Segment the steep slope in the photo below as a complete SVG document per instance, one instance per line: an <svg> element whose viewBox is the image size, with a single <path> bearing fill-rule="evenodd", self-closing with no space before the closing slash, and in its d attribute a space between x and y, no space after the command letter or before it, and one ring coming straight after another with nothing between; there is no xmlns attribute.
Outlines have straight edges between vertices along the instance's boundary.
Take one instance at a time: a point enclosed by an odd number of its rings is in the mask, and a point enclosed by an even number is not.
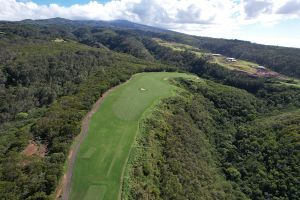
<svg viewBox="0 0 300 200"><path fill-rule="evenodd" d="M142 134L138 140L128 168L128 177L125 181L123 193L123 199L250 199L258 200L269 199L298 199L300 192L298 185L300 158L299 144L300 134L300 123L299 106L293 111L278 109L267 104L265 98L258 98L244 91L214 83L206 80L190 81L180 80L179 84L188 90L177 97L166 99L141 125ZM295 101L299 101L298 97Z"/></svg>

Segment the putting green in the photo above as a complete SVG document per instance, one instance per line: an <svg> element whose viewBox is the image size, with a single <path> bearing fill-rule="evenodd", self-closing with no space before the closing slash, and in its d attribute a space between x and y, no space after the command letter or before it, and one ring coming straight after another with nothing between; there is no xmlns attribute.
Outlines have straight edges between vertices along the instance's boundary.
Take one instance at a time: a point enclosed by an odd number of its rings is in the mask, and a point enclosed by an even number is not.
<svg viewBox="0 0 300 200"><path fill-rule="evenodd" d="M131 148L137 134L139 121L142 117L144 112L156 103L159 99L173 95L175 86L171 85L168 80L173 77L183 77L196 79L196 77L188 74L178 73L159 72L157 73L143 73L135 75L129 82L118 87L106 96L97 112L93 116L90 123L88 134L84 141L81 145L75 162L71 185L71 194L70 196L72 200L116 200L120 198L120 194L122 177Z"/></svg>

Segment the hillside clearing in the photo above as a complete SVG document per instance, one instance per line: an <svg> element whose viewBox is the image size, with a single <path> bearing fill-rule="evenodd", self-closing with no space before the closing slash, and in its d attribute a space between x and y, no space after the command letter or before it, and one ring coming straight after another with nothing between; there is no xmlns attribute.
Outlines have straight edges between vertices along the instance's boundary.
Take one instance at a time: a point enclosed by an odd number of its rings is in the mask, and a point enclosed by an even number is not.
<svg viewBox="0 0 300 200"><path fill-rule="evenodd" d="M259 69L259 65L256 63L244 60L238 59L234 62L229 62L226 60L226 56L224 56L220 54L216 54L210 53L202 49L197 48L189 45L173 42L169 42L158 38L153 38L153 40L157 42L160 45L171 49L174 51L189 51L196 55L197 57L204 58L208 59L208 62L213 63L215 63L226 68L230 70L235 70L244 72L253 75L263 77L274 77L278 76L278 74L268 69Z"/></svg>
<svg viewBox="0 0 300 200"><path fill-rule="evenodd" d="M47 150L45 145L39 144L34 141L30 141L26 148L22 151L22 155L23 154L27 156L31 156L36 155L43 158L43 156L44 158Z"/></svg>

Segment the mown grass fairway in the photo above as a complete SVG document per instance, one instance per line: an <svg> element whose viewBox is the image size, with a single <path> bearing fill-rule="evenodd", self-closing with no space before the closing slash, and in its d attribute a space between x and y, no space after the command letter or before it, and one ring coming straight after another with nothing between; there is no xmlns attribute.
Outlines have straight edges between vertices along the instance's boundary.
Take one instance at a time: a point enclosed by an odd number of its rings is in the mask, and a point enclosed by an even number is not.
<svg viewBox="0 0 300 200"><path fill-rule="evenodd" d="M174 77L196 78L195 76L179 73L172 73L162 72L160 73L143 73L135 75L129 82L120 86L107 95L103 101L99 109L93 116L90 123L88 135L82 144L77 155L72 178L71 195L71 200L116 200L119 198L122 175L133 143L138 130L138 125L139 121L142 117L144 112L157 102L160 98L170 96L174 91L175 86L172 86L167 79Z"/></svg>

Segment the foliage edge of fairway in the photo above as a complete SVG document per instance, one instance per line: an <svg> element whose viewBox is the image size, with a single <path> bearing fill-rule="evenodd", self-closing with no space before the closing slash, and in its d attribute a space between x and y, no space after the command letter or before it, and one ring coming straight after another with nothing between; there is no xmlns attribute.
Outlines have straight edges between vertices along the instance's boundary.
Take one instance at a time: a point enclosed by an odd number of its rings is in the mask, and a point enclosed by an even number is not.
<svg viewBox="0 0 300 200"><path fill-rule="evenodd" d="M122 200L123 195L124 191L124 177L127 172L129 166L128 163L129 160L133 154L132 155L132 150L134 146L134 144L137 140L138 135L141 133L141 126L143 122L155 109L160 103L163 99L169 98L178 95L179 90L183 90L182 89L171 83L172 79L179 78L180 76L176 77L169 77L171 78L167 80L168 84L171 86L170 90L171 90L169 95L167 95L160 97L152 102L152 104L147 108L145 110L142 114L138 121L138 127L135 134L133 143L130 148L125 164L122 168L122 174L120 178L120 185L118 197L118 200ZM185 73L176 72L176 73L181 74L186 74L186 75L198 77L195 74ZM135 74L134 75L146 73L152 73L150 72L144 72Z"/></svg>
<svg viewBox="0 0 300 200"><path fill-rule="evenodd" d="M54 200L58 200L60 196L64 199L68 200L70 197L72 185L72 180L73 174L72 172L70 177L68 177L68 172L70 169L73 171L76 158L79 151L81 145L88 134L88 128L85 132L83 128L84 124L85 119L88 126L92 118L92 116L97 112L93 112L93 111L97 111L100 107L105 97L115 90L123 85L127 84L131 80L138 74L140 74L141 73L137 73L135 74L134 74L127 80L126 81L108 89L108 90L98 97L97 101L93 104L90 110L86 113L84 117L81 121L81 129L79 134L77 135L72 143L68 152L68 156L63 167L63 173L59 181L59 182L58 186L54 192ZM63 197L66 192L67 190L67 196ZM72 159L74 159L74 163L71 163ZM77 148L76 152L74 150ZM85 134L83 133L86 132Z"/></svg>

